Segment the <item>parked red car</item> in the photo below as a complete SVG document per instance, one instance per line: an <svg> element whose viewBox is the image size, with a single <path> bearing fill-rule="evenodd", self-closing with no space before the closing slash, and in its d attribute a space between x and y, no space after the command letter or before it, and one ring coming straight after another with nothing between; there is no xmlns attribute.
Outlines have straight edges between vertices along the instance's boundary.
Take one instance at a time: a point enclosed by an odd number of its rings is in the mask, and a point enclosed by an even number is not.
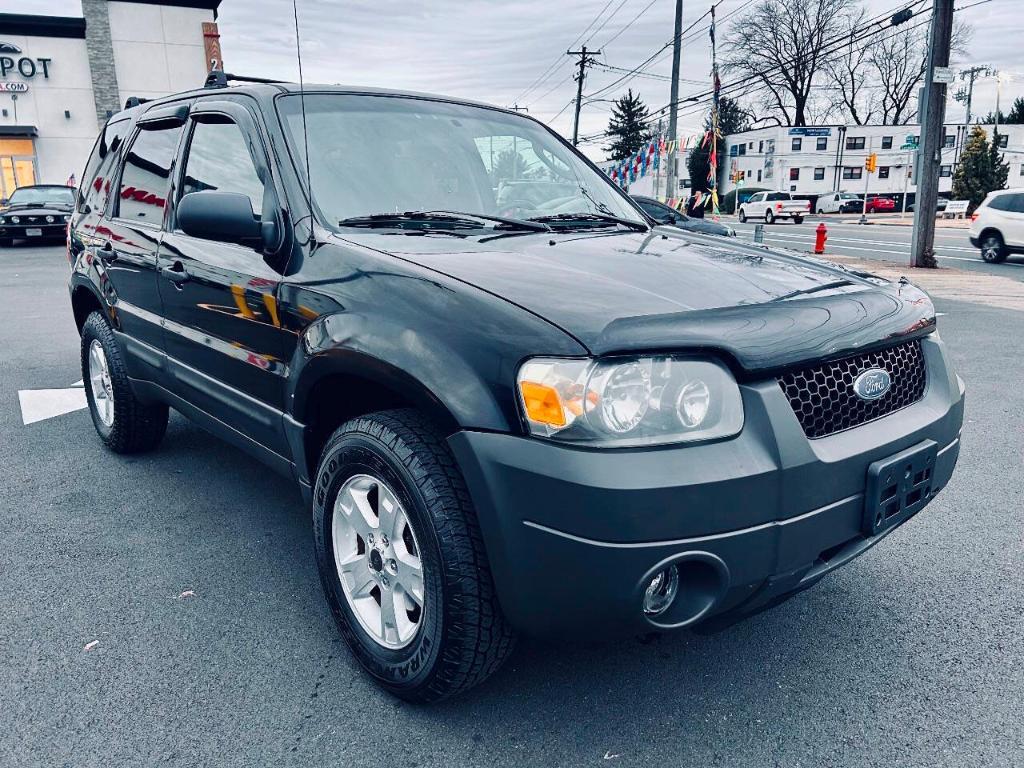
<svg viewBox="0 0 1024 768"><path fill-rule="evenodd" d="M866 197L865 206L865 212L870 213L894 211L896 206L894 199L878 196Z"/></svg>

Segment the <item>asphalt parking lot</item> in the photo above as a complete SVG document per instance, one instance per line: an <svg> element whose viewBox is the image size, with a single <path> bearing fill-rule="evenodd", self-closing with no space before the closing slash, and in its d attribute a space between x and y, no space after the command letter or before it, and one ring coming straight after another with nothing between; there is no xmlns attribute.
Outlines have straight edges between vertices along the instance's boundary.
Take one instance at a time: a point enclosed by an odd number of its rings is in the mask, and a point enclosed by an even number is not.
<svg viewBox="0 0 1024 768"><path fill-rule="evenodd" d="M323 600L313 558L310 521L294 486L176 415L158 452L125 460L102 449L85 410L74 409L79 349L65 286L68 268L61 247L0 249L0 439L2 551L0 555L0 684L4 693L0 756L2 766L284 765L289 766L1017 766L1024 764L1024 357L1024 312L963 301L938 300L941 333L969 390L959 469L934 504L869 553L786 604L717 635L679 634L606 645L580 641L562 647L523 641L503 671L467 696L432 707L411 707L381 693L361 674L341 642ZM67 413L24 424L22 406L40 389L65 389Z"/></svg>

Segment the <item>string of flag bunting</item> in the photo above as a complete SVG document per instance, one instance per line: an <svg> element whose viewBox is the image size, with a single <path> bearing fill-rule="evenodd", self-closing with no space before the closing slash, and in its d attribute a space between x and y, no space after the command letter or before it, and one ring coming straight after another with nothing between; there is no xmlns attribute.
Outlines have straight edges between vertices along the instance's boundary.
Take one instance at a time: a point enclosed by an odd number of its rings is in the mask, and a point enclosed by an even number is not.
<svg viewBox="0 0 1024 768"><path fill-rule="evenodd" d="M660 136L651 139L647 146L641 147L634 156L626 158L606 171L613 181L622 187L660 169L662 155L689 149L692 141L701 140L699 145L702 150L709 148L709 170L706 181L708 191L706 195L700 190L695 191L692 205L710 207L715 215L719 215L719 202L717 184L718 142L721 138L719 119L721 84L717 63L715 26L716 22L714 4L711 8L710 34L712 58L711 76L713 85L713 93L710 128L702 134L682 140ZM670 198L666 204L680 210L684 203L683 199Z"/></svg>

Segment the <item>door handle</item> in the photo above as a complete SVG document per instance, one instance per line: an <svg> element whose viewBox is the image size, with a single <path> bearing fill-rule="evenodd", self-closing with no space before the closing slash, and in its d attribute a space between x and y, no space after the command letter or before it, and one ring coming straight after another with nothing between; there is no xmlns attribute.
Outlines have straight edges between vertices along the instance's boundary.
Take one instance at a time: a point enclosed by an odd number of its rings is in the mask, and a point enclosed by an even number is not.
<svg viewBox="0 0 1024 768"><path fill-rule="evenodd" d="M180 261L176 261L170 266L165 266L160 268L160 272L169 280L179 285L188 281L191 276Z"/></svg>
<svg viewBox="0 0 1024 768"><path fill-rule="evenodd" d="M102 262L107 263L114 262L117 258L117 254L110 241L105 241L101 247L95 249L95 253Z"/></svg>

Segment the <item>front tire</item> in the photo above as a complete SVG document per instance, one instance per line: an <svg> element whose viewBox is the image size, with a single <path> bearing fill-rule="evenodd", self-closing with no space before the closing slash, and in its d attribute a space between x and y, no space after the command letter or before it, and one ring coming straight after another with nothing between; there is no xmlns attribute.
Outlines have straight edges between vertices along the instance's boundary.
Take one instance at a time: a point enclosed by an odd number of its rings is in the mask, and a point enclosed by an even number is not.
<svg viewBox="0 0 1024 768"><path fill-rule="evenodd" d="M740 223L746 223L747 219L746 215L743 209L741 208L738 213L738 219Z"/></svg>
<svg viewBox="0 0 1024 768"><path fill-rule="evenodd" d="M99 312L92 312L83 325L81 337L81 365L88 406L97 432L106 446L117 453L125 454L145 452L153 449L162 441L168 422L168 407L163 404L144 403L137 399L132 389L121 350L105 317Z"/></svg>
<svg viewBox="0 0 1024 768"><path fill-rule="evenodd" d="M8 248L13 247L13 242L14 242L13 238L6 237L4 238L0 238L0 248Z"/></svg>
<svg viewBox="0 0 1024 768"><path fill-rule="evenodd" d="M1001 263L1005 261L1008 255L1002 238L999 234L993 233L987 235L982 241L980 247L982 259L988 263Z"/></svg>
<svg viewBox="0 0 1024 768"><path fill-rule="evenodd" d="M499 607L475 513L463 479L440 431L423 416L412 410L391 410L353 419L340 427L328 441L320 460L313 502L315 550L323 589L338 627L357 660L382 687L402 699L421 703L439 700L464 691L488 678L510 654L515 638Z"/></svg>

